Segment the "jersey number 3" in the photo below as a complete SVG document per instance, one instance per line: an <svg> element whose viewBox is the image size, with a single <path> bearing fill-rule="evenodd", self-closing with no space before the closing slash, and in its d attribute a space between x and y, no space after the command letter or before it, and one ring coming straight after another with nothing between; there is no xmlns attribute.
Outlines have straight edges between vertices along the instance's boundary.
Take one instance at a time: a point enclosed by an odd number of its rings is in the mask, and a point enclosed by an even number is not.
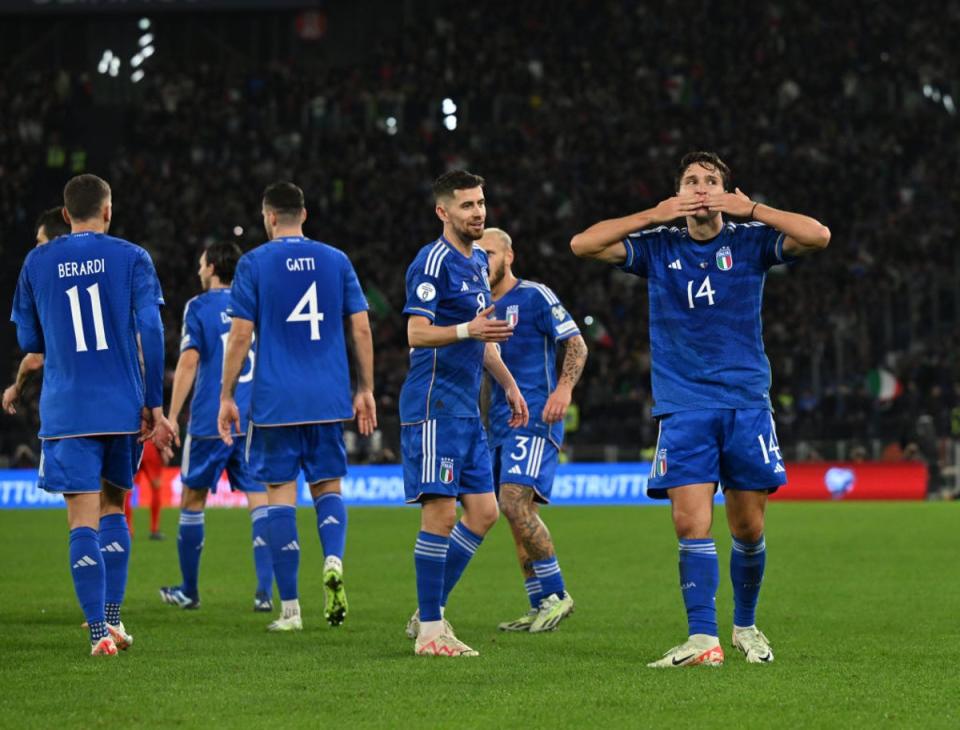
<svg viewBox="0 0 960 730"><path fill-rule="evenodd" d="M688 301L688 306L691 310L695 308L695 299L700 298L706 298L709 306L715 305L714 298L715 290L711 289L709 276L707 276L702 283L694 295L693 290L694 280L688 281L687 291Z"/></svg>
<svg viewBox="0 0 960 730"><path fill-rule="evenodd" d="M286 322L308 322L310 325L310 340L321 340L320 334L319 323L324 321L324 313L318 311L317 288L316 282L313 282L300 299L286 319Z"/></svg>

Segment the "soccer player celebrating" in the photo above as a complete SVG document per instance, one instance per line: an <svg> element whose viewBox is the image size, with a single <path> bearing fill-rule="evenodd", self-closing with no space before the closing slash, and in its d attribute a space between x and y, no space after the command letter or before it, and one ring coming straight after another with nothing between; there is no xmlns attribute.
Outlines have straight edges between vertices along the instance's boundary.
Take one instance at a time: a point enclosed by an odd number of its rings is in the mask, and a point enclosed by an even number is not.
<svg viewBox="0 0 960 730"><path fill-rule="evenodd" d="M301 226L307 217L302 190L290 182L269 185L263 196L262 215L269 241L244 255L237 264L228 311L233 318L226 349L218 424L220 435L228 445L246 427L246 455L252 478L268 485L268 541L282 606L282 615L267 627L271 632L303 629L297 588L300 552L296 522L297 478L302 468L316 507L317 526L324 553L325 618L331 626L341 625L349 609L343 585L343 560L347 517L340 493L340 481L348 469L342 423L356 416L360 433L368 436L376 427L376 410L373 392L373 347L366 302L352 264L342 251L304 237ZM249 425L243 422L235 394L255 333L258 361L253 375ZM345 337L350 333L357 367L357 388L352 404Z"/></svg>
<svg viewBox="0 0 960 730"><path fill-rule="evenodd" d="M563 437L563 419L587 359L587 347L574 320L549 288L541 284L516 278L512 270L514 252L510 236L498 228L488 228L480 242L489 259L489 279L498 319L506 320L513 330L512 338L500 345L503 361L516 379L533 415L527 427L514 429L507 426L510 415L503 388L493 385L489 415L493 469L501 510L511 527L531 607L528 613L517 620L499 624L500 630L536 633L552 630L573 611L574 601L566 590L551 536L539 513L539 503L548 503ZM557 378L556 353L558 343L564 343L563 369Z"/></svg>
<svg viewBox="0 0 960 730"><path fill-rule="evenodd" d="M492 312L486 253L476 243L483 235L486 212L482 178L463 171L451 171L438 178L433 186L437 214L443 223L443 236L422 248L406 272L406 283L410 368L400 395L401 441L406 501L421 503L421 527L414 550L418 601L418 609L407 625L407 635L414 639L416 655L474 656L478 653L457 639L442 613L450 593L498 515L489 450L478 407L482 369L486 368L504 390L511 428L528 424L527 406L513 378L500 357L495 343L505 342L513 332L505 320L488 319ZM463 519L456 521L456 499L463 504Z"/></svg>
<svg viewBox="0 0 960 730"><path fill-rule="evenodd" d="M755 612L765 565L764 519L767 496L787 482L769 400L770 370L761 339L761 298L767 269L827 247L831 232L815 219L755 202L738 189L728 193L730 170L715 153L694 152L682 158L676 182L676 195L645 211L595 224L571 240L574 254L610 263L628 272L648 279L654 410L660 429L648 490L650 497L670 499L679 549L680 586L688 618L689 639L648 666L720 665L724 657L718 638L715 597L719 582L718 558L711 534L714 492L719 484L724 489L728 525L733 537L730 572L735 602L733 644L753 664L773 661L773 653L766 637L755 627ZM681 216L687 221L685 229L665 226ZM738 224L724 221L723 214L750 221Z"/></svg>
<svg viewBox="0 0 960 730"><path fill-rule="evenodd" d="M272 611L273 568L267 538L267 498L265 486L251 478L240 441L229 447L219 438L217 418L225 348L230 326L227 310L231 295L230 286L242 252L237 244L217 241L201 253L198 273L203 293L188 301L184 310L179 360L175 372L168 420L178 429L178 419L191 388L196 385L191 403L187 437L184 442L181 469L182 495L178 542L178 552L182 578L181 585L160 588L164 602L187 609L199 608L198 575L204 541L204 508L209 491L216 491L220 475L226 470L231 489L245 492L252 521L254 563L257 581L254 603L254 611ZM246 434L255 355L251 347L245 368L239 377L235 396L243 428L238 435Z"/></svg>
<svg viewBox="0 0 960 730"><path fill-rule="evenodd" d="M163 361L162 296L152 261L143 248L106 234L112 217L111 191L105 180L87 173L70 179L64 190L64 202L72 232L53 245L37 247L27 257L18 280L12 315L21 349L46 355L40 408L42 445L39 487L65 495L70 532L69 557L75 590L89 627L92 655L113 655L133 643L119 616L125 590L130 550L129 532L122 513L125 492L131 488L140 452L138 434L153 438L160 448L167 448L174 434L162 411ZM144 371L139 363L138 334L142 348Z"/></svg>
<svg viewBox="0 0 960 730"><path fill-rule="evenodd" d="M26 353L21 360L14 383L5 389L2 396L2 407L5 412L12 415L16 413L16 406L24 385L32 373L42 368L44 359L42 353ZM36 228L36 245L41 246L56 238L70 233L70 228L64 217L62 205L43 211L37 221Z"/></svg>

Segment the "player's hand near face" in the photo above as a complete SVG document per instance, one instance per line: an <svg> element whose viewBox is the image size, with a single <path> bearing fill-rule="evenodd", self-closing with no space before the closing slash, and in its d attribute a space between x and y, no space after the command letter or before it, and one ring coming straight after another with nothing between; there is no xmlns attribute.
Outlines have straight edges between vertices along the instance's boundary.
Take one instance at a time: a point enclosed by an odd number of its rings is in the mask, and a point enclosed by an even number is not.
<svg viewBox="0 0 960 730"><path fill-rule="evenodd" d="M488 319L489 316L496 308L492 305L479 313L468 325L468 332L471 338L484 342L505 342L512 336L513 330L506 320Z"/></svg>
<svg viewBox="0 0 960 730"><path fill-rule="evenodd" d="M240 433L241 429L239 409L234 398L221 398L218 416L218 431L221 438L226 445L232 446L233 442L232 433ZM236 428L235 432L233 429L234 425Z"/></svg>
<svg viewBox="0 0 960 730"><path fill-rule="evenodd" d="M362 390L357 392L354 398L353 407L358 429L361 435L366 436L370 436L377 427L376 403L373 393L368 390Z"/></svg>
<svg viewBox="0 0 960 730"><path fill-rule="evenodd" d="M749 218L754 205L754 202L737 187L733 193L727 192L719 192L707 194L705 199L706 205L709 211L726 213L736 217Z"/></svg>
<svg viewBox="0 0 960 730"><path fill-rule="evenodd" d="M549 424L557 423L563 420L572 398L572 391L566 384L560 383L549 396L542 413L542 420Z"/></svg>
<svg viewBox="0 0 960 730"><path fill-rule="evenodd" d="M2 398L2 407L5 412L11 415L16 414L16 405L19 399L19 391L15 383L4 390Z"/></svg>
<svg viewBox="0 0 960 730"><path fill-rule="evenodd" d="M691 215L700 208L703 207L702 196L690 195L679 196L679 195L667 199L659 203L653 210L653 224L665 224L677 219Z"/></svg>
<svg viewBox="0 0 960 730"><path fill-rule="evenodd" d="M511 410L511 417L508 423L511 428L516 428L526 426L529 420L529 413L527 404L518 387L515 385L504 392L506 400Z"/></svg>

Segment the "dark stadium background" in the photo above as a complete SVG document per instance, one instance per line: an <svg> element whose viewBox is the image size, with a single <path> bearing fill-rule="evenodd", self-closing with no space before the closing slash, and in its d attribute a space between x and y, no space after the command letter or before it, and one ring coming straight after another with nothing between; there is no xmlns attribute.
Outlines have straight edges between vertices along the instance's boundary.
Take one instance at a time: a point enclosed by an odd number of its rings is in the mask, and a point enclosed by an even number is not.
<svg viewBox="0 0 960 730"><path fill-rule="evenodd" d="M182 304L197 291L196 258L209 241L233 238L246 249L263 242L258 200L267 183L288 178L304 187L310 216L305 231L350 253L372 305L382 442L377 449L361 443L357 459L392 460L398 438L396 399L406 368L402 274L417 249L440 233L429 196L429 181L448 168L463 166L486 177L490 224L509 230L517 247L517 273L550 284L578 320L591 346L590 362L575 396L580 422L568 437L572 459L637 459L653 445L645 289L641 282L570 255L569 237L596 220L648 207L670 195L674 165L684 152L698 148L717 150L734 169L734 182L756 199L816 216L833 230L830 249L787 272L770 273L763 317L779 434L786 458L923 459L931 468L931 494L954 485L955 440L960 436L960 379L955 356L960 312L960 260L955 231L958 202L958 2L925 14L904 3L723 2L443 2L109 1L3 0L0 17L0 299L8 308L21 262L33 243L33 223L39 211L59 203L63 183L75 172L95 171L114 186L114 233L143 245L153 254L166 296L168 388L175 362ZM37 452L36 380L18 416L1 421L0 460L30 466ZM879 367L895 376L903 392L893 400L876 399L867 377ZM0 328L3 380L10 382L20 356L10 324ZM148 45L155 51L134 69L130 60ZM105 50L121 60L113 75Z"/></svg>

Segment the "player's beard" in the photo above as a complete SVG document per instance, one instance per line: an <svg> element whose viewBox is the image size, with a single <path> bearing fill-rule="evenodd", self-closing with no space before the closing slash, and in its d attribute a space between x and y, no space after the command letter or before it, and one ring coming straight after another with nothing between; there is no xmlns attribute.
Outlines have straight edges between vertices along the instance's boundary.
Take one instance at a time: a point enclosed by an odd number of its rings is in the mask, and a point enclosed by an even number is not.
<svg viewBox="0 0 960 730"><path fill-rule="evenodd" d="M462 226L456 228L457 233L465 240L474 241L479 240L484 235L483 221L480 222L481 224L478 232L470 227L471 221L465 221Z"/></svg>
<svg viewBox="0 0 960 730"><path fill-rule="evenodd" d="M505 267L506 263L504 259L498 269L491 271L489 277L488 277L491 290L495 289L503 279L505 274Z"/></svg>

